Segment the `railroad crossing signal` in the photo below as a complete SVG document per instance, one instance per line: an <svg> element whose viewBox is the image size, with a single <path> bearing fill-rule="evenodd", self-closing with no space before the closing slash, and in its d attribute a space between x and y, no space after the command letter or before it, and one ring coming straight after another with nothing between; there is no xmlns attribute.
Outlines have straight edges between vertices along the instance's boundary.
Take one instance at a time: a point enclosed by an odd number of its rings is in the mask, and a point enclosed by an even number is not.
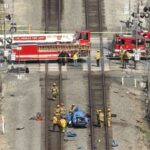
<svg viewBox="0 0 150 150"><path fill-rule="evenodd" d="M17 30L16 23L11 23L10 32L12 34L16 32Z"/></svg>

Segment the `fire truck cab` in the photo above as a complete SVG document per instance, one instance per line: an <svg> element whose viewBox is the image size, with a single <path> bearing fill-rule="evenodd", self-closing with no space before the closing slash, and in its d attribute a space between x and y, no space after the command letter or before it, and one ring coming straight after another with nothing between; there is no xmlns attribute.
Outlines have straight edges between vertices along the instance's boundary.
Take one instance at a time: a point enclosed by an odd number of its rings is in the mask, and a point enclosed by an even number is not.
<svg viewBox="0 0 150 150"><path fill-rule="evenodd" d="M149 58L150 52L150 31L143 31L139 33L142 37L143 35L143 37L145 40L147 53L147 54Z"/></svg>

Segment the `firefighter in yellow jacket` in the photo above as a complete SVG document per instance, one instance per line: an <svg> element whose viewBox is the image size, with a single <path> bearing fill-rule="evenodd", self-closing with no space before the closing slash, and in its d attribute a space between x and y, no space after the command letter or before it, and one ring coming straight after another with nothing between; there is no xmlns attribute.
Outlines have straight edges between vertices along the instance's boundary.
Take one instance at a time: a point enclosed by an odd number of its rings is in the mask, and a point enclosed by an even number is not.
<svg viewBox="0 0 150 150"><path fill-rule="evenodd" d="M66 113L66 109L63 102L62 104L61 102L60 107L60 115L64 117Z"/></svg>
<svg viewBox="0 0 150 150"><path fill-rule="evenodd" d="M99 110L96 110L97 117L97 121L99 126L102 127L104 126L104 113L101 109L97 109Z"/></svg>
<svg viewBox="0 0 150 150"><path fill-rule="evenodd" d="M111 115L111 109L109 107L107 110L107 123L108 127L111 127L111 118L112 120Z"/></svg>
<svg viewBox="0 0 150 150"><path fill-rule="evenodd" d="M59 121L59 125L61 129L62 132L65 132L67 125L67 121L63 118L65 117L61 117L61 119Z"/></svg>
<svg viewBox="0 0 150 150"><path fill-rule="evenodd" d="M121 64L123 67L123 62L124 50L121 46L120 49L120 58Z"/></svg>
<svg viewBox="0 0 150 150"><path fill-rule="evenodd" d="M57 125L58 127L58 119L56 115L54 113L54 117L53 115L51 122L52 120L53 126L53 130L54 132Z"/></svg>
<svg viewBox="0 0 150 150"><path fill-rule="evenodd" d="M78 57L78 52L75 52L73 56L74 67L75 66L77 65Z"/></svg>
<svg viewBox="0 0 150 150"><path fill-rule="evenodd" d="M72 104L69 109L69 113L75 112L74 111L76 107L75 104Z"/></svg>
<svg viewBox="0 0 150 150"><path fill-rule="evenodd" d="M95 57L96 63L98 68L100 65L100 61L101 55L100 54L100 50L97 50Z"/></svg>
<svg viewBox="0 0 150 150"><path fill-rule="evenodd" d="M59 90L56 84L57 83L53 83L53 84L51 88L52 99L55 100L57 97L59 93Z"/></svg>
<svg viewBox="0 0 150 150"><path fill-rule="evenodd" d="M58 104L55 109L55 114L57 117L58 119L60 117L61 111L60 105Z"/></svg>

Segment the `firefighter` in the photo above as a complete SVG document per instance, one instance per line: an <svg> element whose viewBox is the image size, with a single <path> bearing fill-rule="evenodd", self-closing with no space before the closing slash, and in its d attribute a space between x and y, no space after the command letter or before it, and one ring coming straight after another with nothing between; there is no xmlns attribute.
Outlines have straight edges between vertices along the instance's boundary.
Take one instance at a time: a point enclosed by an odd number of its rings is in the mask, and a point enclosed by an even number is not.
<svg viewBox="0 0 150 150"><path fill-rule="evenodd" d="M58 63L62 64L64 67L66 63L66 57L68 57L68 52L67 54L64 50L60 52L58 58Z"/></svg>
<svg viewBox="0 0 150 150"><path fill-rule="evenodd" d="M70 113L74 112L75 108L75 104L73 104L70 106L69 113Z"/></svg>
<svg viewBox="0 0 150 150"><path fill-rule="evenodd" d="M100 50L97 50L96 55L95 53L95 58L97 67L99 67L100 63L100 59L101 55L100 54Z"/></svg>
<svg viewBox="0 0 150 150"><path fill-rule="evenodd" d="M128 64L129 59L129 55L127 51L125 51L123 55L123 68L125 68L125 70Z"/></svg>
<svg viewBox="0 0 150 150"><path fill-rule="evenodd" d="M52 121L53 125L53 130L54 132L57 125L58 127L58 119L56 114L54 114L51 121Z"/></svg>
<svg viewBox="0 0 150 150"><path fill-rule="evenodd" d="M123 60L124 50L121 46L120 49L120 58L121 64L123 67Z"/></svg>
<svg viewBox="0 0 150 150"><path fill-rule="evenodd" d="M61 110L60 107L59 103L56 107L55 111L55 115L58 117L56 118L60 117Z"/></svg>
<svg viewBox="0 0 150 150"><path fill-rule="evenodd" d="M134 69L136 69L137 62L139 61L141 56L140 57L141 53L140 55L140 50L138 49L136 50L135 48L133 51L133 57L134 65Z"/></svg>
<svg viewBox="0 0 150 150"><path fill-rule="evenodd" d="M75 52L73 56L74 67L75 66L77 65L78 57L78 52Z"/></svg>
<svg viewBox="0 0 150 150"><path fill-rule="evenodd" d="M97 117L98 126L103 127L104 125L104 112L100 109L98 109L97 111L96 109Z"/></svg>
<svg viewBox="0 0 150 150"><path fill-rule="evenodd" d="M59 91L57 85L56 87L56 83L53 83L52 87L51 88L52 99L55 100L58 95Z"/></svg>
<svg viewBox="0 0 150 150"><path fill-rule="evenodd" d="M61 116L63 116L64 117L66 113L66 109L63 102L62 104L61 102L60 107L60 112Z"/></svg>
<svg viewBox="0 0 150 150"><path fill-rule="evenodd" d="M65 117L61 117L61 119L59 121L59 125L62 132L65 132L67 125L67 121L63 118Z"/></svg>
<svg viewBox="0 0 150 150"><path fill-rule="evenodd" d="M26 74L27 73L29 73L29 68L27 66L25 69Z"/></svg>
<svg viewBox="0 0 150 150"><path fill-rule="evenodd" d="M107 123L108 127L111 127L111 109L109 107L107 110Z"/></svg>

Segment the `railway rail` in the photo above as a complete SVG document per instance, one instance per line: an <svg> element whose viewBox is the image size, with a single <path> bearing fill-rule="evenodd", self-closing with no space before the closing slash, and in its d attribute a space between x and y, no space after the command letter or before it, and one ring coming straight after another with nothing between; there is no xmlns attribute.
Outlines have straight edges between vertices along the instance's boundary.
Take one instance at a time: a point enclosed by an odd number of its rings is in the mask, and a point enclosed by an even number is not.
<svg viewBox="0 0 150 150"><path fill-rule="evenodd" d="M91 65L90 54L89 52L88 70L88 84L89 96L90 114L91 118L90 125L90 132L91 150L97 149L101 150L110 150L111 148L111 139L110 134L111 130L108 128L107 115L108 104L109 98L107 93L106 95L106 90L108 94L109 92L109 85L107 81L106 83L106 77L104 71L104 69L101 70L101 72L91 72ZM98 110L101 109L104 113L104 126L100 128L101 127L98 127L97 115L96 110ZM104 67L103 65L102 67Z"/></svg>
<svg viewBox="0 0 150 150"><path fill-rule="evenodd" d="M46 63L45 70L46 70L45 73L45 150L62 150L63 148L63 134L58 127L55 132L54 130L53 132L52 128L52 124L51 120L54 114L54 109L55 111L56 105L57 105L63 102L62 95L62 78L61 65L59 65L59 71L54 73L49 72L48 69L48 63ZM50 92L50 89L51 85L55 82L59 88L59 95L56 100L51 100L52 96Z"/></svg>
<svg viewBox="0 0 150 150"><path fill-rule="evenodd" d="M44 22L43 20L45 28L45 33L50 32L48 31L54 32L52 31L56 32L57 30L58 34L61 30L60 22L61 18L62 10L62 1L60 0L46 0L42 1L45 3L43 4L44 8L43 10L44 10L43 14L44 14L43 18Z"/></svg>
<svg viewBox="0 0 150 150"><path fill-rule="evenodd" d="M102 15L104 12L103 6L104 4L103 0L85 0L85 11L86 25L86 29L92 32L98 32L102 31L102 27L104 27L104 16Z"/></svg>

